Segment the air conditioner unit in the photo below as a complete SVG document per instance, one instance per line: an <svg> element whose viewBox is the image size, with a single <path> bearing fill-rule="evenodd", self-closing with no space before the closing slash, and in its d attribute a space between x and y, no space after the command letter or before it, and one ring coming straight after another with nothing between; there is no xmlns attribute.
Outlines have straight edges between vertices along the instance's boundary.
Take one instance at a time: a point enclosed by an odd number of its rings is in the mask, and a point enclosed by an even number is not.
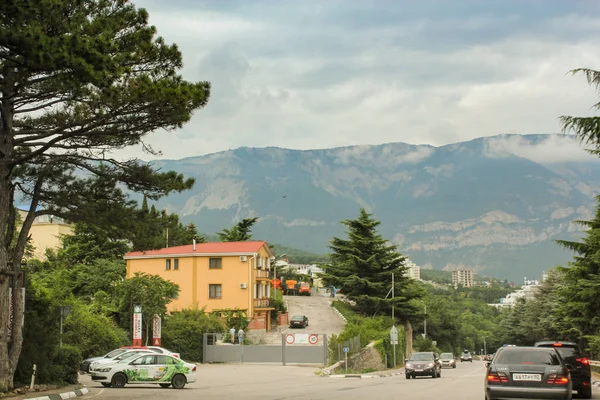
<svg viewBox="0 0 600 400"><path fill-rule="evenodd" d="M247 256L241 256L239 257L240 261L245 262L247 261Z"/></svg>
<svg viewBox="0 0 600 400"><path fill-rule="evenodd" d="M245 283L240 283L240 288L243 289L247 289L247 284Z"/></svg>

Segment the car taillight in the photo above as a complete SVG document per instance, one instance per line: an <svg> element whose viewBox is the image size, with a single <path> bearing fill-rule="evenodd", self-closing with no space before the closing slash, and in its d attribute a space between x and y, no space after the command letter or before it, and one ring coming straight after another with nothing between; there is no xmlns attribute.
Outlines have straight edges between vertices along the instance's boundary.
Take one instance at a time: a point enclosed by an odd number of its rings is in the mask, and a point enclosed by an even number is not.
<svg viewBox="0 0 600 400"><path fill-rule="evenodd" d="M567 376L552 374L550 374L547 378L546 383L550 384L567 385L569 382L569 377Z"/></svg>
<svg viewBox="0 0 600 400"><path fill-rule="evenodd" d="M589 365L589 360L586 356L585 358L577 358L576 360L577 362L585 365Z"/></svg>
<svg viewBox="0 0 600 400"><path fill-rule="evenodd" d="M488 383L507 383L508 381L508 376L503 373L490 373L487 375L487 379Z"/></svg>
<svg viewBox="0 0 600 400"><path fill-rule="evenodd" d="M192 369L192 372L196 372L196 367L195 365Z"/></svg>

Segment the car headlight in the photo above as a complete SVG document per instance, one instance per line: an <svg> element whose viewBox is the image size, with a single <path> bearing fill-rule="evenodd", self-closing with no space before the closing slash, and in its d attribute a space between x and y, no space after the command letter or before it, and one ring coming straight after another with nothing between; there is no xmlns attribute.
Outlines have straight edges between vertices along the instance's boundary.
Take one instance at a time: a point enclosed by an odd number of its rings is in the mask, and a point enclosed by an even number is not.
<svg viewBox="0 0 600 400"><path fill-rule="evenodd" d="M428 363L427 366L428 367L430 368L434 366L434 363Z"/></svg>
<svg viewBox="0 0 600 400"><path fill-rule="evenodd" d="M108 372L112 369L109 367L104 367L106 368L102 368L96 369L96 371L101 372Z"/></svg>
<svg viewBox="0 0 600 400"><path fill-rule="evenodd" d="M406 363L406 368L412 368L413 367L411 363Z"/></svg>

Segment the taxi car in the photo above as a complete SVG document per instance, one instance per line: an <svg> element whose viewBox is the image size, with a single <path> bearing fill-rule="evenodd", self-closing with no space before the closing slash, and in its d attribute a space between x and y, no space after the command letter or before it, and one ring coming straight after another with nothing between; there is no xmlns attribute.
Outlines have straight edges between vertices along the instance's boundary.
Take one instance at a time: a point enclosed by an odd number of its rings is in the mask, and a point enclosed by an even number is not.
<svg viewBox="0 0 600 400"><path fill-rule="evenodd" d="M105 387L121 388L128 384L157 384L164 388L172 387L178 389L184 388L186 384L195 382L197 378L196 375L196 365L169 355L153 354L140 354L129 362L121 363L105 364L91 371L93 381L101 383Z"/></svg>

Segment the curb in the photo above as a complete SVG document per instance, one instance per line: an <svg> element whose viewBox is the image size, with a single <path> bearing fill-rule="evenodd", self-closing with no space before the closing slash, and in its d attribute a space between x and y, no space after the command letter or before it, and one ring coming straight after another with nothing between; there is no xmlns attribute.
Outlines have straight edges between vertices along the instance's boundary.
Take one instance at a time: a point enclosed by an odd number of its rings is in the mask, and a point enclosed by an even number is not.
<svg viewBox="0 0 600 400"><path fill-rule="evenodd" d="M28 398L25 400L62 400L70 398L73 398L87 394L89 391L85 386L83 388L68 392L51 394L44 396L32 398Z"/></svg>
<svg viewBox="0 0 600 400"><path fill-rule="evenodd" d="M333 378L338 378L336 379L343 378L366 379L378 378L382 378L400 375L403 373L390 373L388 374L371 374L373 375L367 374L349 374L331 375L328 377Z"/></svg>
<svg viewBox="0 0 600 400"><path fill-rule="evenodd" d="M330 306L331 306L334 311L343 321L347 323L347 321L345 317L343 315L338 309L333 306L331 301L329 301Z"/></svg>

